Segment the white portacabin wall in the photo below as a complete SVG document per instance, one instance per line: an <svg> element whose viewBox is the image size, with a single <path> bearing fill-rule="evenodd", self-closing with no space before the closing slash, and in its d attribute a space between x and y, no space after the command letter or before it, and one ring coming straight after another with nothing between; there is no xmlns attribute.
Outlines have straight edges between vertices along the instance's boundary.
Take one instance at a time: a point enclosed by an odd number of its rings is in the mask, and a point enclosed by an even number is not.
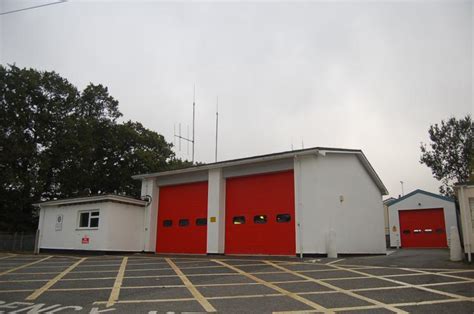
<svg viewBox="0 0 474 314"><path fill-rule="evenodd" d="M112 202L97 202L99 203L78 204L63 206L45 206L41 208L39 225L40 231L40 236L39 245L40 249L94 250L103 251L143 251L143 231L144 210L142 207ZM79 213L88 210L99 210L99 224L98 228L83 229L79 227ZM58 215L63 215L62 230L56 230L56 220ZM89 243L83 244L82 240L85 235L89 238Z"/></svg>
<svg viewBox="0 0 474 314"><path fill-rule="evenodd" d="M454 202L441 199L421 193L417 193L394 204L388 206L389 210L390 238L390 247L401 247L399 213L400 210L414 210L425 209L442 208L443 210L445 222L447 242L449 247L450 243L450 231L451 226L457 227L456 211Z"/></svg>
<svg viewBox="0 0 474 314"><path fill-rule="evenodd" d="M111 222L107 229L106 250L111 251L144 251L144 208L139 207L127 204L120 204L109 202L106 205L105 214L106 212L105 222Z"/></svg>

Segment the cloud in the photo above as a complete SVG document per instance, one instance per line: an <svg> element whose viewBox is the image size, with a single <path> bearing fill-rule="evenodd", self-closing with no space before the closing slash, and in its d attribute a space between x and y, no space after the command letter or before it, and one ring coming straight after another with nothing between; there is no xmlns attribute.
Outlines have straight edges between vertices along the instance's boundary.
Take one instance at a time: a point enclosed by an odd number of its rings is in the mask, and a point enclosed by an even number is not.
<svg viewBox="0 0 474 314"><path fill-rule="evenodd" d="M438 184L425 166L419 164L419 143L428 140L427 131L430 125L453 115L459 117L472 112L472 5L468 2L363 2L235 3L85 2L72 0L65 4L1 17L1 62L59 72L81 88L91 81L104 84L119 101L125 119L137 120L172 140L174 124L181 122L183 130L191 124L193 85L197 87L196 138L196 156L199 161L211 162L214 155L214 126L216 95L220 101L220 160L286 150L301 146L325 146L362 148L392 194L400 194L400 180L405 181L405 190L420 188L436 192ZM19 4L15 1L4 1L4 8ZM186 149L178 154L186 158Z"/></svg>

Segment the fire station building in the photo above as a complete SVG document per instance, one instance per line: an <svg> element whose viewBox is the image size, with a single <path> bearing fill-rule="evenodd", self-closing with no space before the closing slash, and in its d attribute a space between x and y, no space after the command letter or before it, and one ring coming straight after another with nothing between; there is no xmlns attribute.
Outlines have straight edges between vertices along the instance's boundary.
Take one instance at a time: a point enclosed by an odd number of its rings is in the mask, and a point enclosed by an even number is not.
<svg viewBox="0 0 474 314"><path fill-rule="evenodd" d="M162 253L205 254L291 255L300 254L326 254L328 250L328 239L331 232L337 253L358 253L385 254L384 219L382 196L387 194L387 190L361 150L326 148L305 149L232 160L155 173L137 175L133 177L142 181L142 198L148 200L144 206L143 251Z"/></svg>

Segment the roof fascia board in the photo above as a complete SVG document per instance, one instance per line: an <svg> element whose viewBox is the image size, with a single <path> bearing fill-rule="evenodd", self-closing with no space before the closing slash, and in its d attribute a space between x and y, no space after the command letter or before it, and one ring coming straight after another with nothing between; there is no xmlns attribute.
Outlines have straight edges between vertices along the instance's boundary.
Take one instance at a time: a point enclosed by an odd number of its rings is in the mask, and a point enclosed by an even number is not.
<svg viewBox="0 0 474 314"><path fill-rule="evenodd" d="M388 203L387 204L388 207L392 206L410 197L419 193L428 196L436 198L449 202L453 202L455 201L451 198L433 193L429 192L419 189L417 189L403 196Z"/></svg>
<svg viewBox="0 0 474 314"><path fill-rule="evenodd" d="M258 157L249 159L232 161L219 163L187 168L169 171L153 173L149 174L137 175L131 177L134 179L143 179L160 177L164 176L168 176L187 173L202 170L206 170L227 167L242 165L247 164L257 163L280 159L293 158L297 156L301 156L313 154L317 154L319 150L317 149L314 149L301 152L290 152L283 154L268 156Z"/></svg>
<svg viewBox="0 0 474 314"><path fill-rule="evenodd" d="M238 160L232 161L215 163L211 164L186 168L168 171L147 174L135 175L131 177L134 179L141 180L188 173L203 170L207 170L241 165L264 162L274 160L290 158L314 154L322 156L326 156L326 154L355 154L361 162L383 195L388 195L388 191L387 189L361 150L342 150L334 149L314 148L301 151L291 151L286 153L252 158L246 158L242 160Z"/></svg>
<svg viewBox="0 0 474 314"><path fill-rule="evenodd" d="M123 203L127 204L144 206L146 205L146 201L136 199L132 199L127 197L123 197L111 195L107 195L103 196L99 196L83 197L69 199L59 200L48 201L40 203L33 204L33 206L41 207L45 207L65 205L80 204L85 203L109 201L114 201Z"/></svg>

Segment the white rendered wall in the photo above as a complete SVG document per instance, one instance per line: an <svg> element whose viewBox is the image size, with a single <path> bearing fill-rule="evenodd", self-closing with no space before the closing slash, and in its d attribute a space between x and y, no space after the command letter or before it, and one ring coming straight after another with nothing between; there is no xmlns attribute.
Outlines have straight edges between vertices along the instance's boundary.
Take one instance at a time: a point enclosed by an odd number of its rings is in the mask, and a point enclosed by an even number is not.
<svg viewBox="0 0 474 314"><path fill-rule="evenodd" d="M223 178L222 169L209 169L208 192L208 211L207 215L208 219L207 230L207 253L215 254L217 253L222 254L224 253L225 239L225 179ZM215 217L215 222L211 222L211 217Z"/></svg>
<svg viewBox="0 0 474 314"><path fill-rule="evenodd" d="M159 189L156 183L156 178L151 178L149 179L143 179L142 184L141 194L142 198L148 195L152 197L151 202L145 207L144 214L144 250L148 252L156 252L156 239L157 215L159 200Z"/></svg>
<svg viewBox="0 0 474 314"><path fill-rule="evenodd" d="M335 154L327 153L326 156L319 155L301 156L295 159L295 178L296 240L297 254L303 249L303 253L327 253L326 241L328 233L332 228L336 233L336 253L365 253L382 254L386 252L385 245L384 218L382 196L380 191L356 156L352 154ZM298 231L298 222L301 226Z"/></svg>
<svg viewBox="0 0 474 314"><path fill-rule="evenodd" d="M450 227L453 226L457 227L457 222L454 202L443 200L435 197L420 193L417 193L399 202L389 206L390 239L390 246L395 247L401 246L399 216L399 210L411 210L422 209L443 208L445 221L446 233L448 245L450 244ZM396 231L393 230L395 226Z"/></svg>
<svg viewBox="0 0 474 314"><path fill-rule="evenodd" d="M456 188L456 191L459 202L461 214L462 232L463 241L464 245L464 253L474 253L474 218L472 214L474 211L473 203L474 203L474 185L469 185L467 186L460 186Z"/></svg>

